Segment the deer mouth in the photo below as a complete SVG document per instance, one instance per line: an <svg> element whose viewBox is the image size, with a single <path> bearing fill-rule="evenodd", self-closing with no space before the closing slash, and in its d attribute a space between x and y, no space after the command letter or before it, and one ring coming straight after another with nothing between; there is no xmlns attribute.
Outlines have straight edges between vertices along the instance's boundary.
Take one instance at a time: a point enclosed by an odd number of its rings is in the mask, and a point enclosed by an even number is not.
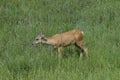
<svg viewBox="0 0 120 80"><path fill-rule="evenodd" d="M38 43L34 42L33 41L32 45L36 45Z"/></svg>

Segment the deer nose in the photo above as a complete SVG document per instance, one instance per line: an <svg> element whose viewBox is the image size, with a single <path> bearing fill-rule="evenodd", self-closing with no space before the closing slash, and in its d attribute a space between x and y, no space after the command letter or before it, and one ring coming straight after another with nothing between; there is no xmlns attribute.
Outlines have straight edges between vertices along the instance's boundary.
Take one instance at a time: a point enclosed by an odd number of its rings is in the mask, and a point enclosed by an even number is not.
<svg viewBox="0 0 120 80"><path fill-rule="evenodd" d="M31 44L34 45L34 43Z"/></svg>

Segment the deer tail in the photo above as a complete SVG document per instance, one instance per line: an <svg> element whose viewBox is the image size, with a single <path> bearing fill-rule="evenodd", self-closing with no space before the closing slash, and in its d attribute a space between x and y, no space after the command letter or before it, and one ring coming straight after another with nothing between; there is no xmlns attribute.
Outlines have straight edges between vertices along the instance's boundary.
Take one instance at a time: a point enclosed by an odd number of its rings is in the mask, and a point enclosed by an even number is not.
<svg viewBox="0 0 120 80"><path fill-rule="evenodd" d="M81 32L84 36L84 32L82 31Z"/></svg>

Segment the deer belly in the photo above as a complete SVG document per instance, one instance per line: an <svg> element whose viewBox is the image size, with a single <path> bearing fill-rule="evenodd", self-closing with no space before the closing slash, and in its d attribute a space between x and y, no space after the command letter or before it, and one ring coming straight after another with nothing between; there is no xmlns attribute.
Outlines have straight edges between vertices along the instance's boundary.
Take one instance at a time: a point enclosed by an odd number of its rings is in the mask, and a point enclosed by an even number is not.
<svg viewBox="0 0 120 80"><path fill-rule="evenodd" d="M75 40L67 40L63 42L62 45L62 46L66 46L71 45L75 43Z"/></svg>

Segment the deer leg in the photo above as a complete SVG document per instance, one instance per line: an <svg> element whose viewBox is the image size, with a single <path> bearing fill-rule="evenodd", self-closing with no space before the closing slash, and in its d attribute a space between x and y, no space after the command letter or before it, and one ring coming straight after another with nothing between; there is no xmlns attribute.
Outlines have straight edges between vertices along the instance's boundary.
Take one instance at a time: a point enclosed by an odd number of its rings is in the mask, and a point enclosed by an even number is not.
<svg viewBox="0 0 120 80"><path fill-rule="evenodd" d="M79 44L76 44L74 45L80 49L80 59L82 59L83 54L83 50L80 46Z"/></svg>
<svg viewBox="0 0 120 80"><path fill-rule="evenodd" d="M87 48L84 47L83 43L76 43L75 45L81 50L80 57L81 58L83 54L83 51L85 53L86 57L88 57L88 53Z"/></svg>
<svg viewBox="0 0 120 80"><path fill-rule="evenodd" d="M84 47L84 52L87 58L88 57L89 57L88 53L88 49Z"/></svg>
<svg viewBox="0 0 120 80"><path fill-rule="evenodd" d="M83 54L84 53L80 52L80 61L82 58Z"/></svg>
<svg viewBox="0 0 120 80"><path fill-rule="evenodd" d="M61 54L62 47L58 47L58 58L61 58L61 56L62 52Z"/></svg>

